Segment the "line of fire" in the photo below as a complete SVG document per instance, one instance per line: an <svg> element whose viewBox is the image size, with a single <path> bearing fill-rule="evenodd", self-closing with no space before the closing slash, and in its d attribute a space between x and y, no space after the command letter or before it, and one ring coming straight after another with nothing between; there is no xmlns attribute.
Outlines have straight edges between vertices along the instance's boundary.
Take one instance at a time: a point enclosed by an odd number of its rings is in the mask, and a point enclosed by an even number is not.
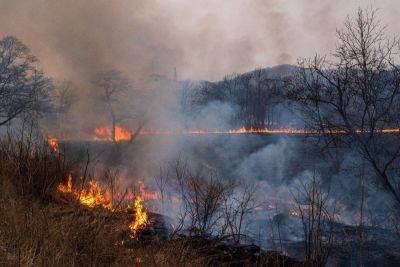
<svg viewBox="0 0 400 267"><path fill-rule="evenodd" d="M306 0L291 1L135 0L104 1L33 0L27 1L0 0L0 266L216 266L261 267L400 266L400 27L397 22L400 11L400 1L373 1L372 7L363 1L328 1Z"/></svg>

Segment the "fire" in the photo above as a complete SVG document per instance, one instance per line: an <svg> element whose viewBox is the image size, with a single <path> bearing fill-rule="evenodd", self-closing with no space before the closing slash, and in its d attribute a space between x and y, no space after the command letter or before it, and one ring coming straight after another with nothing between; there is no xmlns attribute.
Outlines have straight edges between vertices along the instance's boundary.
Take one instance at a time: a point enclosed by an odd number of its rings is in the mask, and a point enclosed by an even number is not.
<svg viewBox="0 0 400 267"><path fill-rule="evenodd" d="M326 211L322 210L321 212L320 210L320 215L325 218L329 220L333 220L333 217ZM293 210L289 213L293 216L298 217L302 216L301 215L301 214L299 210ZM308 214L310 213L309 208L310 210L310 207L306 207L303 209L307 209L308 211L307 215ZM317 214L319 213L315 213L316 216L318 216Z"/></svg>
<svg viewBox="0 0 400 267"><path fill-rule="evenodd" d="M147 200L157 200L158 198L158 196L157 192L151 191L147 191L146 192L144 183L141 179L138 183L139 185L139 192L142 199Z"/></svg>
<svg viewBox="0 0 400 267"><path fill-rule="evenodd" d="M58 152L59 151L58 140L54 137L50 136L47 138L47 142L54 152Z"/></svg>
<svg viewBox="0 0 400 267"><path fill-rule="evenodd" d="M400 128L388 128L386 129L382 129L381 131L382 133L393 134L400 134Z"/></svg>
<svg viewBox="0 0 400 267"><path fill-rule="evenodd" d="M96 136L93 138L97 141L112 141L112 131L110 128L106 127L99 127L94 130L94 135ZM118 141L129 141L131 138L132 133L126 129L120 126L116 126L115 131L115 140Z"/></svg>
<svg viewBox="0 0 400 267"><path fill-rule="evenodd" d="M226 130L202 130L198 129L176 130L161 130L143 129L139 132L138 136L170 136L189 135L187 136L196 135L246 135L250 134L265 135L310 135L323 134L327 135L346 134L346 131L338 129L327 129L323 131L303 129L289 128L272 129L264 128L259 129L257 128L248 128L242 127L242 128ZM112 132L110 128L106 127L99 127L94 130L94 140L99 141L112 141ZM127 141L131 140L131 136L135 133L135 129L129 130L117 125L116 130L116 141ZM400 128L386 128L382 129L376 130L377 133L388 134L400 134ZM356 133L360 134L364 131L359 130L355 130Z"/></svg>
<svg viewBox="0 0 400 267"><path fill-rule="evenodd" d="M314 134L318 132L301 129L282 129L270 130L266 128L264 129L252 129L254 128L247 129L243 127L238 129L224 130L202 130L198 129L190 130L192 129L179 131L173 130L160 130L144 129L140 131L139 136L148 136L169 135L173 136L178 135L212 135L253 134ZM99 127L94 130L94 140L99 141L112 141L112 132L110 128L106 127ZM115 137L116 141L129 141L131 137L135 131L135 129L131 130L126 129L120 126L116 127Z"/></svg>
<svg viewBox="0 0 400 267"><path fill-rule="evenodd" d="M67 184L60 183L58 186L58 190L64 193L71 193L72 191L73 182L72 184L72 178L71 173L68 177L68 179Z"/></svg>
<svg viewBox="0 0 400 267"><path fill-rule="evenodd" d="M107 190L102 187L101 184L94 180L91 180L87 185L87 187L80 190L73 187L72 175L69 175L66 183L60 183L57 188L60 192L72 194L81 204L91 208L101 206L106 209L112 212L116 212L116 209L113 208L112 203L107 195L109 195ZM134 199L134 218L132 222L128 225L131 232L131 237L134 238L140 230L143 230L150 222L148 215L143 206L143 200L141 196L135 196ZM142 196L151 198L155 196L151 193L144 192L144 184L145 183L141 182L140 193L144 195Z"/></svg>
<svg viewBox="0 0 400 267"><path fill-rule="evenodd" d="M103 206L105 208L111 210L113 210L111 202L105 195L104 191L98 182L97 182L93 180L88 183L88 187L80 191L78 196L79 198L80 203L89 207Z"/></svg>
<svg viewBox="0 0 400 267"><path fill-rule="evenodd" d="M129 131L121 127L117 126L115 135L116 141L129 141L131 139L131 135L132 135Z"/></svg>
<svg viewBox="0 0 400 267"><path fill-rule="evenodd" d="M94 129L95 140L98 141L111 141L111 130L109 128L105 127L102 127Z"/></svg>
<svg viewBox="0 0 400 267"><path fill-rule="evenodd" d="M139 196L137 196L134 201L134 219L129 226L130 229L133 237L141 230L145 228L149 223L149 220L147 212L143 209L142 198Z"/></svg>
<svg viewBox="0 0 400 267"><path fill-rule="evenodd" d="M259 129L255 128L249 128L241 127L243 128L224 130L205 130L197 129L175 130L163 130L143 129L137 132L137 136L185 136L208 135L317 135L321 134L326 135L344 135L348 134L346 131L338 129L326 129L322 131L305 129L289 128L272 129L264 128ZM99 127L94 129L93 134L94 136L84 140L104 141L108 142L113 141L112 136L112 131L110 127ZM117 124L115 131L115 139L117 142L124 141L130 141L132 136L136 133L136 129L127 129ZM400 128L381 128L374 131L378 134L399 135L400 133ZM59 149L58 141L55 137L49 136L46 141L53 150L58 153ZM368 133L369 132L355 129L356 134Z"/></svg>
<svg viewBox="0 0 400 267"><path fill-rule="evenodd" d="M144 129L139 133L143 136L150 135L235 135L256 134L260 135L277 134L303 135L312 134L318 134L321 132L314 130L287 128L273 129L263 128L259 129L255 128L248 128L242 127L242 128L226 130L198 130L200 129L192 130L173 131L165 130L167 131L148 130ZM341 131L328 130L323 133L328 134L334 134L345 133Z"/></svg>
<svg viewBox="0 0 400 267"><path fill-rule="evenodd" d="M292 212L290 213L292 216L299 217L300 216L300 212L296 210L292 210L294 211L290 211Z"/></svg>
<svg viewBox="0 0 400 267"><path fill-rule="evenodd" d="M159 199L158 193L154 191L146 190L146 187L142 179L137 182L138 187L138 191L134 190L137 188L136 186L132 187L128 187L126 191L126 198L129 199L133 200L137 194L145 201L150 200L155 201Z"/></svg>
<svg viewBox="0 0 400 267"><path fill-rule="evenodd" d="M98 182L93 180L89 181L87 187L81 190L73 188L72 177L70 174L66 184L62 184L62 183L58 185L58 190L64 193L70 193L74 195L78 199L80 203L84 205L92 208L97 206L101 206L109 210L113 210L111 202L108 197L106 197L105 191Z"/></svg>

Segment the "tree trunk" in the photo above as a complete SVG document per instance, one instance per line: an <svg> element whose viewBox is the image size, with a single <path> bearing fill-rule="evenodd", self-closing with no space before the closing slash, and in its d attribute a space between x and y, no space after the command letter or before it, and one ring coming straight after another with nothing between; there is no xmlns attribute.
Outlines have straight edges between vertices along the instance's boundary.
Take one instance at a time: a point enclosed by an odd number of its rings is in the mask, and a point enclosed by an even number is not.
<svg viewBox="0 0 400 267"><path fill-rule="evenodd" d="M116 120L115 115L111 110L112 129L112 141L114 142L118 141L116 139Z"/></svg>

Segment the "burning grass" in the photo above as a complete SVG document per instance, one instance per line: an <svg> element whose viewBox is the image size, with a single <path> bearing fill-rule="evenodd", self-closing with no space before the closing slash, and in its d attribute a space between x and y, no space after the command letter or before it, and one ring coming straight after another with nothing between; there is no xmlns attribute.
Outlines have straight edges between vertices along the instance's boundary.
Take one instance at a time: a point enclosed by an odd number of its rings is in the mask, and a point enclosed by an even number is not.
<svg viewBox="0 0 400 267"><path fill-rule="evenodd" d="M106 127L99 127L94 130L94 139L97 141L112 141L112 132L110 128ZM132 133L126 129L120 126L116 126L115 131L115 141L129 141L131 138Z"/></svg>
<svg viewBox="0 0 400 267"><path fill-rule="evenodd" d="M73 188L72 175L69 175L68 179L66 184L61 183L57 186L58 190L62 192L67 194L71 194L77 199L78 199L81 204L86 206L92 208L99 206L101 206L106 209L113 211L113 209L110 198L106 196L106 191L102 187L98 181L92 180L88 183L86 187L79 189Z"/></svg>
<svg viewBox="0 0 400 267"><path fill-rule="evenodd" d="M215 265L219 263L243 263L253 267L259 261L264 262L264 258L256 256L253 250L245 246L231 246L222 242L202 237L179 236L175 239L143 239L143 233L152 228L152 221L143 204L146 199L157 198L155 194L145 191L143 183L139 183L139 195L130 199L131 206L123 207L122 200L127 194L123 194L117 202L102 182L78 175L80 167L69 161L58 143L52 142L34 142L30 140L17 141L9 139L0 142L0 218L0 266L184 266L196 266ZM278 264L269 266L281 266Z"/></svg>
<svg viewBox="0 0 400 267"><path fill-rule="evenodd" d="M117 263L126 264L129 259L127 255L127 249L120 248L117 244L124 235L129 235L128 222L127 217L120 214L112 214L104 209L88 209L57 192L57 186L72 170L74 166L52 149L48 144L35 141L31 139L18 141L7 139L0 142L0 218L0 266L61 266L113 264Z"/></svg>
<svg viewBox="0 0 400 267"><path fill-rule="evenodd" d="M342 129L330 129L318 130L295 128L280 128L276 129L260 128L247 128L243 127L235 129L219 130L220 129L212 130L193 129L177 130L172 130L134 129L130 130L118 125L115 128L115 142L124 141L130 141L135 134L142 136L185 136L208 135L283 135L317 135L321 134L328 135L345 135L350 133ZM93 134L93 141L113 141L111 128L107 127L99 127L94 129ZM385 134L400 134L400 128L383 128L375 130L376 133ZM355 133L359 134L368 133L368 131L362 131L356 128ZM55 140L50 138L49 143Z"/></svg>
<svg viewBox="0 0 400 267"><path fill-rule="evenodd" d="M126 232L125 219L121 216L113 216L101 209L86 209L65 199L46 205L38 201L33 202L22 199L15 199L15 195L11 193L7 196L2 196L0 204L0 215L3 219L0 228L1 249L0 266L69 266L113 264L129 264L128 249L117 245Z"/></svg>
<svg viewBox="0 0 400 267"><path fill-rule="evenodd" d="M129 227L132 233L132 237L135 237L139 231L143 229L150 223L147 212L143 209L143 205L142 203L143 201L140 196L139 196L135 198L134 203L134 208L135 212L134 213L134 217L135 219L130 223Z"/></svg>
<svg viewBox="0 0 400 267"><path fill-rule="evenodd" d="M144 227L143 218L139 218L134 214L147 215L140 201L134 202L140 205L140 211L134 206L135 214L128 213L121 208L111 205L111 201L106 197L106 192L100 183L94 180L90 181L81 189L75 188L72 173L79 167L67 161L59 150L55 151L49 142L36 143L31 140L15 141L10 139L0 142L0 218L0 266L50 266L113 265L132 266L134 262L132 249L123 245L123 240L131 240L134 235L129 226L135 225L135 233ZM145 222L149 222L147 216Z"/></svg>
<svg viewBox="0 0 400 267"><path fill-rule="evenodd" d="M74 188L73 186L72 175L69 175L68 179L66 184L60 183L57 187L59 191L66 194L70 194L80 202L81 204L90 208L101 207L111 212L120 212L126 210L133 210L133 220L129 224L129 228L131 231L131 237L135 238L138 232L143 229L150 224L150 220L146 211L143 206L143 199L139 196L134 196L134 199L129 202L134 202L132 207L123 208L120 204L113 208L112 202L110 198L111 193L106 189L98 182L94 180L89 181L86 187L80 188Z"/></svg>

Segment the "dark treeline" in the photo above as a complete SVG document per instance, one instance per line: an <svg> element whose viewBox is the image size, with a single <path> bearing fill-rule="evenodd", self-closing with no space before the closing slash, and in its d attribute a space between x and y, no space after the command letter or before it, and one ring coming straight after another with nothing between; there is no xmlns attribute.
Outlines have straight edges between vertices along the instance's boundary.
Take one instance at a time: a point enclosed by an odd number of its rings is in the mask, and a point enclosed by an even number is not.
<svg viewBox="0 0 400 267"><path fill-rule="evenodd" d="M43 119L63 133L65 121L69 121L69 128L78 128L73 119L69 119L69 113L73 110L79 113L74 116L86 125L98 127L101 122L110 127L112 138L115 142L116 125L134 121L139 132L142 127L152 127L155 120L157 124L167 119L169 124L180 116L188 120L211 102L225 103L232 107L229 122L224 126L261 129L290 127L298 120L293 111L301 115L301 121L307 122L307 126L323 133L327 130L336 130L346 134L336 135L323 135L324 144L326 148L348 147L357 152L360 157L380 179L381 185L400 203L399 185L397 181L400 150L398 134L381 134L379 130L384 129L399 128L400 86L400 73L397 62L399 51L399 42L397 38L388 38L374 11L360 10L354 18L350 18L345 22L343 30L338 31L338 45L331 57L320 56L300 61L298 66L284 65L272 68L259 69L240 75L231 75L218 82L202 82L178 81L157 76L153 77L154 90L149 89L146 94L139 95L129 79L117 70L104 71L95 76L89 94L76 95L68 82L57 86L38 69L35 58L24 44L14 37L5 37L0 42L0 125L9 124L15 119ZM71 108L79 96L87 108L83 109ZM218 118L218 110L213 110L210 115ZM82 119L91 111L93 116ZM285 118L288 113L291 120ZM137 108L145 105L145 109Z"/></svg>
<svg viewBox="0 0 400 267"><path fill-rule="evenodd" d="M234 107L235 113L230 124L235 127L244 127L247 129L262 129L266 128L271 129L282 127L288 127L287 122L282 120L282 113L288 109L287 104L285 85L296 72L297 67L289 65L283 65L272 68L259 69L243 74L234 74L226 76L222 81L216 82L204 82L199 85L196 92L193 96L193 105L204 106L211 102L216 101L229 104Z"/></svg>
<svg viewBox="0 0 400 267"><path fill-rule="evenodd" d="M148 86L141 91L117 68L100 72L87 82L89 88L83 93L70 82L56 84L39 70L35 58L24 44L14 37L6 37L0 40L0 126L11 126L15 121L37 126L41 133L58 131L62 133L86 131L91 135L95 127L104 126L109 128L114 152L121 157L116 137L117 125L136 130L130 141L144 128L164 130L164 125L181 128L198 127L197 120L201 121L203 115L230 120L221 125L217 119L212 126L207 118L205 126L256 129L297 128L305 126L318 132L307 152L309 158L311 149L319 152L318 157L328 155L329 165L351 183L360 185L359 192L351 192L361 197L355 221L360 232L358 241L361 267L365 238L363 234L365 225L372 224L365 216L365 188L375 188L369 198L382 198L389 208L387 218L381 218L382 225L400 237L399 209L400 205L400 133L386 130L400 129L400 71L398 62L400 43L398 38L388 38L374 11L360 9L355 17L347 19L342 30L337 31L338 46L329 57L321 56L299 60L298 66L284 65L272 68L259 69L243 74L232 74L217 82L199 81L178 81L176 76L172 79L158 75L151 76ZM244 230L242 224L246 215L255 210L252 187L244 187L243 191L235 191L227 181L212 172L200 175L177 163L166 175L160 170L160 178L170 177L183 200L183 213L178 229L189 236L207 237L214 233L222 237L230 236L237 243L241 243ZM324 266L327 262L335 241L334 233L336 205L314 174L312 184L303 183L298 192L292 193L299 219L304 230L304 259L313 266ZM51 167L46 160L55 156L45 146L43 155L29 154L30 142L25 151L10 142L5 142L1 151L3 176L11 180L15 177L22 179L23 184L31 185L33 175L30 166L41 166L36 160L43 160L44 164L39 171L46 171ZM67 176L62 172L50 185L43 187L50 190L59 181ZM344 169L344 162L351 157L352 170ZM34 169L34 174L40 176L44 185L47 177ZM257 173L260 165L250 165L251 173ZM21 171L13 165L18 160L25 164L17 164ZM131 160L141 153L134 151ZM263 172L263 179L272 178ZM161 178L157 185L166 185ZM6 238L14 239L11 231ZM330 213L328 205L335 206ZM1 212L9 211L5 205ZM72 254L77 245L71 246ZM325 134L333 130L337 134ZM64 244L56 239L55 244ZM229 117L220 115L228 112ZM336 197L343 192L335 192ZM41 186L32 184L32 188ZM213 104L213 109L206 109ZM353 203L342 203L349 206Z"/></svg>
<svg viewBox="0 0 400 267"><path fill-rule="evenodd" d="M392 132L400 128L399 114L400 110L400 74L398 59L400 42L397 37L389 38L385 32L385 26L381 25L374 10L359 10L355 17L346 19L343 29L337 31L338 44L331 56L318 56L308 59L300 59L297 67L285 65L273 68L259 69L245 74L228 76L222 81L214 83L203 82L193 98L195 104L204 106L213 101L232 104L236 109L232 125L241 126L248 128L273 128L290 126L287 122L281 123L283 111L291 112L288 104L295 105L306 127L321 133L320 144L324 150L331 152L344 147L358 154L359 165L364 167L362 171L372 172L376 175L382 188L390 194L399 207L400 200L400 186L398 175L400 160L400 141L398 132ZM325 134L327 130L340 132L340 134Z"/></svg>

